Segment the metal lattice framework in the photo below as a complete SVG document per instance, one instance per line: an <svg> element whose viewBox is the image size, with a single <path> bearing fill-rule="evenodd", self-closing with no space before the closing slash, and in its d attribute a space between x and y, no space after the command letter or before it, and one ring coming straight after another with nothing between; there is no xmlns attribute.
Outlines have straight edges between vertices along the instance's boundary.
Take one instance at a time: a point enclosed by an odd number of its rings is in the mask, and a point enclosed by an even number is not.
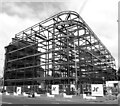
<svg viewBox="0 0 120 106"><path fill-rule="evenodd" d="M85 82L94 83L102 83L107 80L116 80L115 60L109 51L95 34L86 23L80 16L79 14L73 11L65 11L57 14L31 27L15 35L15 38L12 39L12 43L7 46L6 49L6 55L4 75L4 83L6 86L9 85L14 85L14 86L30 84L38 84L38 82L43 81L47 84L77 84L79 85Z"/></svg>

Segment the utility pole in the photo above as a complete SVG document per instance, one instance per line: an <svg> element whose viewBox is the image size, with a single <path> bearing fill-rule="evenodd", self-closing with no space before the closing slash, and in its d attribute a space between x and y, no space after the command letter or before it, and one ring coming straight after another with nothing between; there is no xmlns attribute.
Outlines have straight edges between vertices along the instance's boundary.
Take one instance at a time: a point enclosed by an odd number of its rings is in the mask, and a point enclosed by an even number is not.
<svg viewBox="0 0 120 106"><path fill-rule="evenodd" d="M120 0L118 3L118 21L117 19L118 25L118 41L119 41L120 39ZM118 77L118 99L117 97L118 101L118 106L120 106L120 82ZM119 54L118 57L118 64L120 61L120 56ZM120 52L120 50L118 48L118 55ZM119 46L120 43L118 42L118 44ZM119 64L118 65L119 67ZM119 70L118 69L118 71L119 71ZM118 74L119 74L119 73L118 72ZM118 76L119 78L119 75Z"/></svg>
<svg viewBox="0 0 120 106"><path fill-rule="evenodd" d="M76 96L77 94L77 78L78 80L77 73L77 66L76 55L75 42L75 38L74 40L74 50L75 62L75 77L76 89Z"/></svg>

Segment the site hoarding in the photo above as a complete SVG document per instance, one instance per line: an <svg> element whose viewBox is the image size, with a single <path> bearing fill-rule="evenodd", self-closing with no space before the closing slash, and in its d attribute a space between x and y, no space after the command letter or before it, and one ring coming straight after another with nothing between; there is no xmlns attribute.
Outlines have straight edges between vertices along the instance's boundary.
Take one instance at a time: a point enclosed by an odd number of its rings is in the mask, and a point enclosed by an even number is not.
<svg viewBox="0 0 120 106"><path fill-rule="evenodd" d="M59 85L52 85L52 94L55 95L55 94L58 95L59 93Z"/></svg>
<svg viewBox="0 0 120 106"><path fill-rule="evenodd" d="M92 96L103 96L103 84L91 84L91 90Z"/></svg>
<svg viewBox="0 0 120 106"><path fill-rule="evenodd" d="M21 87L17 87L17 94L21 94Z"/></svg>

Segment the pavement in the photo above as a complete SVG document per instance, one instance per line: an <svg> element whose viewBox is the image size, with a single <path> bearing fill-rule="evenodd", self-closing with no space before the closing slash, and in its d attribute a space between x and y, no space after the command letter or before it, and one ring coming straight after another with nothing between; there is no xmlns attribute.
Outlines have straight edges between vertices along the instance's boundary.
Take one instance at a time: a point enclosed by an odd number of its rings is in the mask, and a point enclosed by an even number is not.
<svg viewBox="0 0 120 106"><path fill-rule="evenodd" d="M83 97L81 96L73 96L73 98L65 98L58 96L57 96L54 98L58 101L66 101L78 103L87 104L95 104L93 103L98 104L118 104L117 99L108 99L108 97L98 97L94 100L90 99L83 99Z"/></svg>

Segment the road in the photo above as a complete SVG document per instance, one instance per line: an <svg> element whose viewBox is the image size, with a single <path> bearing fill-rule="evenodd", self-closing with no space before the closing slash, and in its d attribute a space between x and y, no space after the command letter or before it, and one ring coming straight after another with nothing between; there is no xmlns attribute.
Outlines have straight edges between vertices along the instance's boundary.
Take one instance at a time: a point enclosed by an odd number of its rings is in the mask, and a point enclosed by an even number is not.
<svg viewBox="0 0 120 106"><path fill-rule="evenodd" d="M54 101L54 99L44 99L44 98L28 98L28 97L23 97L23 96L6 96L6 95L2 96L2 102L3 104L59 104L60 102L57 101ZM62 103L62 102L61 103Z"/></svg>
<svg viewBox="0 0 120 106"><path fill-rule="evenodd" d="M27 106L29 106L29 104L88 104L92 104L92 105L93 106L93 104L104 104L104 103L101 102L102 103L97 103L84 100L80 100L79 102L77 101L78 102L72 101L70 100L72 99L60 99L45 97L31 98L30 98L22 96L18 96L8 95L4 95L0 96L2 97L2 104L28 104ZM112 102L106 103L105 104L115 104L111 106L117 106L117 105L116 101Z"/></svg>
<svg viewBox="0 0 120 106"><path fill-rule="evenodd" d="M68 99L60 101L61 100L57 100L54 98L42 97L36 98L32 98L21 96L6 95L3 95L2 98L2 104L70 104L68 103L72 104L76 104L76 102L70 102L70 100Z"/></svg>

